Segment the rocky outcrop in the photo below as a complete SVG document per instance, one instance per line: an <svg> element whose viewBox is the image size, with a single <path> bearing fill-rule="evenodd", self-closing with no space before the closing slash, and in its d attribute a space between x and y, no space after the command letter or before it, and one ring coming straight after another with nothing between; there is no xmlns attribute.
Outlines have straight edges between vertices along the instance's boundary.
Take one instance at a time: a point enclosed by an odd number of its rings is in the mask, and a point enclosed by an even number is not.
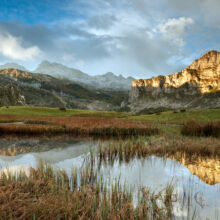
<svg viewBox="0 0 220 220"><path fill-rule="evenodd" d="M15 86L10 84L2 87L0 87L0 106L10 106L21 105L25 105L25 97L21 94L20 90Z"/></svg>
<svg viewBox="0 0 220 220"><path fill-rule="evenodd" d="M132 89L130 97L131 105L131 109L135 112L147 110L156 110L169 109L192 108L220 108L220 53L216 51L210 51L200 58L201 59L196 60L189 66L182 71L171 75L165 76L160 76L150 79L142 79L136 80L132 82Z"/></svg>

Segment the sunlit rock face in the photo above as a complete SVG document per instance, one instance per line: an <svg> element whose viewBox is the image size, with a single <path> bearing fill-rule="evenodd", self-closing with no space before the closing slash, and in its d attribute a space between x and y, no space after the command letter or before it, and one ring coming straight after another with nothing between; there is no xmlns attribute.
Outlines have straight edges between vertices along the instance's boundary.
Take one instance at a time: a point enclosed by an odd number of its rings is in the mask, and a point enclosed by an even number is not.
<svg viewBox="0 0 220 220"><path fill-rule="evenodd" d="M220 108L220 53L216 51L210 51L200 58L201 59L196 60L189 66L182 71L171 75L165 76L160 76L150 79L142 79L136 80L132 82L132 89L130 97L131 103L131 107L133 111L139 111L145 109L154 109L161 108L168 109L191 108L202 108L206 107Z"/></svg>

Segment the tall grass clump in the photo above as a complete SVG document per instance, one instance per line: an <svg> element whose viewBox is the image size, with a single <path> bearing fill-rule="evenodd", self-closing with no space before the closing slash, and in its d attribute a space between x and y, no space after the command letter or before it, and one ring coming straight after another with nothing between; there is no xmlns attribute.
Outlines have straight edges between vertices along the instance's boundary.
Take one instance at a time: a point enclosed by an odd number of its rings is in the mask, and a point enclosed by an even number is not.
<svg viewBox="0 0 220 220"><path fill-rule="evenodd" d="M93 165L90 164L78 169L73 170L72 175L67 175L66 171L55 171L49 166L41 163L37 169L31 168L29 174L22 172L15 174L6 172L2 172L0 178L0 219L77 219L152 219L169 219L173 216L172 207L174 192L168 187L162 191L157 193L152 193L149 189L143 188L139 190L138 196L138 200L135 204L132 191L123 186L117 181L111 185L104 180L101 174L98 175Z"/></svg>
<svg viewBox="0 0 220 220"><path fill-rule="evenodd" d="M215 138L207 138L195 139L183 137L178 139L174 140L164 138L158 139L153 142L150 138L147 140L140 138L135 138L130 140L112 141L105 144L99 144L98 151L98 158L100 166L103 163L114 164L114 161L118 160L120 162L129 162L134 159L139 158L137 159L145 158L149 156L153 155L161 157L173 158L180 161L184 158L188 161L196 161L200 158L220 159L220 147L219 140Z"/></svg>
<svg viewBox="0 0 220 220"><path fill-rule="evenodd" d="M220 121L217 122L201 123L194 121L188 121L188 122L184 124L181 130L181 132L183 135L194 136L204 136L206 137L211 136L216 137L220 137Z"/></svg>

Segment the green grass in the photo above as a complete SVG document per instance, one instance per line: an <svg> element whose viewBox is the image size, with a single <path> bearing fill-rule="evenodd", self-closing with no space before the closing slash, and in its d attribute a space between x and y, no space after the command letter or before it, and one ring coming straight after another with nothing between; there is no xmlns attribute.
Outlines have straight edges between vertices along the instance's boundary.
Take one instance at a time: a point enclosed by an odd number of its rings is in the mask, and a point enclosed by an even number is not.
<svg viewBox="0 0 220 220"><path fill-rule="evenodd" d="M0 115L11 115L34 116L59 116L92 117L96 117L117 118L121 118L137 120L145 120L157 123L165 123L181 124L192 119L196 121L205 122L216 121L220 120L220 109L215 109L193 110L188 110L185 112L181 112L175 113L172 111L163 112L159 115L155 114L141 115L136 116L131 114L132 113L118 112L97 111L83 110L67 109L67 111L62 111L57 108L36 107L26 106L14 106L9 108L1 107L0 110Z"/></svg>
<svg viewBox="0 0 220 220"><path fill-rule="evenodd" d="M174 113L173 111L169 111L163 112L159 115L155 114L144 115L134 116L129 116L126 118L140 120L145 120L162 123L166 123L181 124L185 122L194 119L192 120L203 122L217 121L220 120L220 109L208 109L198 110L192 109L194 110L187 110L186 112L182 112Z"/></svg>
<svg viewBox="0 0 220 220"><path fill-rule="evenodd" d="M34 116L64 116L88 117L98 117L117 118L123 118L128 116L130 114L126 113L119 113L115 112L99 111L82 110L74 109L67 109L66 111L62 111L57 108L38 107L26 106L12 106L8 108L4 107L0 107L0 115L5 115Z"/></svg>

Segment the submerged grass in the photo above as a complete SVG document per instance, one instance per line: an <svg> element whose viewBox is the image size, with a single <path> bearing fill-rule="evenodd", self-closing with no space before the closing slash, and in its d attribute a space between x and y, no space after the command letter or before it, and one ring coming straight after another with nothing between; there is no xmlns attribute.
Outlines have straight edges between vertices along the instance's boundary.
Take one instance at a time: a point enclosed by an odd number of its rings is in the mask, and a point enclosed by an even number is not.
<svg viewBox="0 0 220 220"><path fill-rule="evenodd" d="M42 164L36 169L31 168L29 174L22 172L15 174L8 172L2 172L0 179L0 219L78 219L170 219L173 215L173 202L172 198L175 197L172 186L167 186L164 190L157 193L153 193L149 189L143 188L139 190L138 196L138 200L135 205L132 191L120 185L119 180L111 184L106 183L102 177L102 175L97 173L92 163L82 168L74 170L69 177L65 171L54 171L50 166Z"/></svg>

